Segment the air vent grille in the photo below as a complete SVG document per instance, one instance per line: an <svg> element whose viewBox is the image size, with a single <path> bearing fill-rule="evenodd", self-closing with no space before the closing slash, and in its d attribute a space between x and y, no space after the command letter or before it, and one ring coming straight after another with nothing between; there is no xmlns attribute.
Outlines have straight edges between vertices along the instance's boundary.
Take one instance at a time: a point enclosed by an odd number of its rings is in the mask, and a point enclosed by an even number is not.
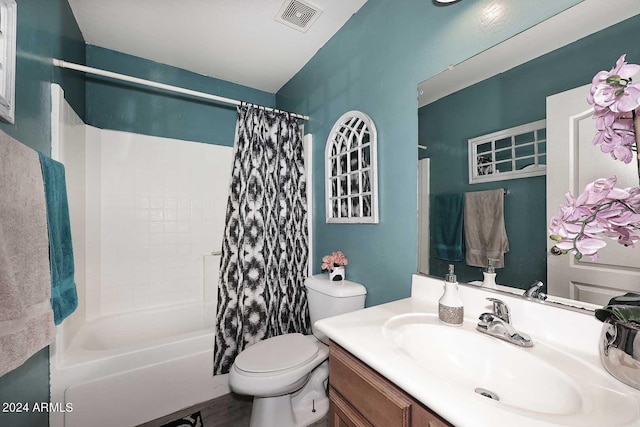
<svg viewBox="0 0 640 427"><path fill-rule="evenodd" d="M306 1L300 0L286 0L275 19L280 22L290 27L298 30L305 33L311 25L317 20L322 11L320 8Z"/></svg>

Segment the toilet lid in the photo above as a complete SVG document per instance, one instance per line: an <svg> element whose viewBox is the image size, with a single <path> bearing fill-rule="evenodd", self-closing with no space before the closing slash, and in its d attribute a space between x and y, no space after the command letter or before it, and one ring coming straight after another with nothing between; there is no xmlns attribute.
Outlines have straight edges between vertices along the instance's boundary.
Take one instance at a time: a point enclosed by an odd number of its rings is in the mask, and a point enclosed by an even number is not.
<svg viewBox="0 0 640 427"><path fill-rule="evenodd" d="M279 371L291 368L307 362L314 358L318 352L318 346L310 339L299 333L292 333L274 337L258 342L240 353L236 358L234 362L237 368L247 372L262 373Z"/></svg>

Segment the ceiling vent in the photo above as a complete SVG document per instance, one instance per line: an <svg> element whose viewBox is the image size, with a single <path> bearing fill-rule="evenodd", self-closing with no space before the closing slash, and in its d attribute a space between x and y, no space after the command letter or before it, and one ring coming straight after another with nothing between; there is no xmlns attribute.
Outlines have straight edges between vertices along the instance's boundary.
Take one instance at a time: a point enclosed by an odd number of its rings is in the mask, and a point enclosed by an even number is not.
<svg viewBox="0 0 640 427"><path fill-rule="evenodd" d="M275 20L299 31L306 32L309 28L318 18L322 12L322 9L315 5L303 0L286 0L276 16Z"/></svg>

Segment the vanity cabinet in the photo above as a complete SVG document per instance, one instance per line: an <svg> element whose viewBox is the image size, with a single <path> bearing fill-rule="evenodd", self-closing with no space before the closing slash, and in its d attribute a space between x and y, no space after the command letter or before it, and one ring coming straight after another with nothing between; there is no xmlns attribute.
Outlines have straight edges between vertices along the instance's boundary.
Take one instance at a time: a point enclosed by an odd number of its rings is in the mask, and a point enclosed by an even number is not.
<svg viewBox="0 0 640 427"><path fill-rule="evenodd" d="M452 426L402 390L335 343L331 341L329 360L329 396L330 400L329 421L329 426L334 427L443 427Z"/></svg>

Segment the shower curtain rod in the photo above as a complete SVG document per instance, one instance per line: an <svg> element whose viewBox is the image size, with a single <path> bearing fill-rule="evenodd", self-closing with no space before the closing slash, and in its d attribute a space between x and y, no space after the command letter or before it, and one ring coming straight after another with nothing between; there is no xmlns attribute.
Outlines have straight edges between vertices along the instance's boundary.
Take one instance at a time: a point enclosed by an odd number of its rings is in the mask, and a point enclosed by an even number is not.
<svg viewBox="0 0 640 427"><path fill-rule="evenodd" d="M106 77L118 80L135 83L140 85L157 88L172 92L179 93L191 96L234 105L239 106L243 103L234 99L223 97L170 85L108 71L65 61L53 58L53 65L61 68L65 68ZM291 112L291 116L297 118L305 120L309 120L309 116L299 114ZM282 111L280 110L268 107L258 106L267 111Z"/></svg>

